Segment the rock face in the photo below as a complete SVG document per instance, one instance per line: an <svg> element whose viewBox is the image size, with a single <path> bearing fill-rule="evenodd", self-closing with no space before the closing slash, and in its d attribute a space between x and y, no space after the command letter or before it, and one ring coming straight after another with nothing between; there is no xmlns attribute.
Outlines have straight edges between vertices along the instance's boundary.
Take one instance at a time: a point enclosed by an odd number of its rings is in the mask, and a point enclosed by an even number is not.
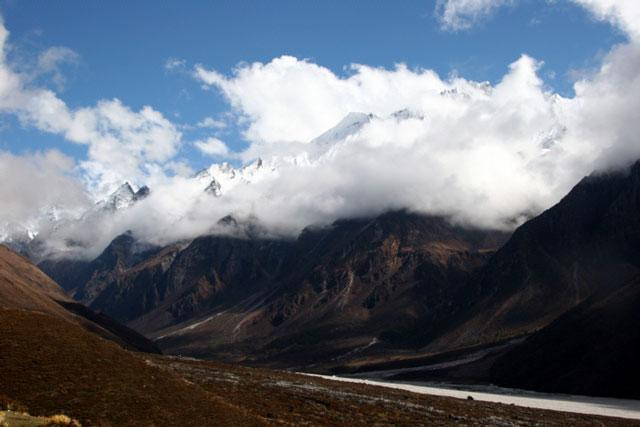
<svg viewBox="0 0 640 427"><path fill-rule="evenodd" d="M82 267L85 280L74 292L77 298L151 336L161 337L159 343L170 351L188 354L267 360L278 359L280 363L300 363L327 357L338 358L364 347L385 351L391 348L416 348L427 342L442 326L464 295L463 289L472 273L485 263L489 256L506 238L505 233L468 230L451 225L443 219L393 211L377 218L340 221L327 228L306 230L294 241L209 236L198 238L185 247L177 246L140 252L133 250L134 240L125 236L118 238L97 259ZM55 278L59 271L51 263L42 265ZM63 272L70 277L79 277L73 268Z"/></svg>
<svg viewBox="0 0 640 427"><path fill-rule="evenodd" d="M147 260L161 253L165 255L168 249L139 244L132 235L127 233L117 237L97 258L91 261L63 260L45 260L38 265L77 300L85 304L91 304L95 298L99 295L115 280L132 266L143 260Z"/></svg>
<svg viewBox="0 0 640 427"><path fill-rule="evenodd" d="M401 213L390 213L371 220L353 220L337 222L330 230L307 231L298 239L296 252L303 255L287 263L287 275L283 278L281 291L275 296L267 298L264 305L254 310L252 316L239 319L234 329L237 336L245 335L256 327L266 330L271 341L262 350L280 360L285 354L292 359L288 363L304 363L311 354L319 360L348 358L364 350L385 352L391 349L417 349L430 339L448 318L472 272L484 264L491 250L497 246L500 236L453 227L442 219Z"/></svg>
<svg viewBox="0 0 640 427"><path fill-rule="evenodd" d="M586 177L555 206L521 226L475 277L469 290L469 301L473 302L450 331L430 345L431 350L480 344L532 332L546 325L568 310L584 301L596 292L618 288L640 273L640 163L636 163L629 171Z"/></svg>

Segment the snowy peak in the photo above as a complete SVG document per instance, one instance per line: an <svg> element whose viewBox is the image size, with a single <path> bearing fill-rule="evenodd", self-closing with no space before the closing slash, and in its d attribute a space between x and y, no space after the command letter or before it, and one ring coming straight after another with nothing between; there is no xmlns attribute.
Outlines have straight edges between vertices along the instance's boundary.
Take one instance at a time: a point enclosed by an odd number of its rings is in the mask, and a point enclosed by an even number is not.
<svg viewBox="0 0 640 427"><path fill-rule="evenodd" d="M318 146L326 146L343 140L357 133L365 126L374 120L386 120L393 119L400 121L413 119L418 120L424 120L425 116L422 112L408 108L404 108L394 112L388 116L381 118L371 113L352 112L348 114L335 126L314 139L310 142Z"/></svg>
<svg viewBox="0 0 640 427"><path fill-rule="evenodd" d="M106 201L105 206L114 210L119 210L123 208L129 207L133 202L135 192L133 190L129 183L126 182L110 195Z"/></svg>
<svg viewBox="0 0 640 427"><path fill-rule="evenodd" d="M218 197L221 196L221 186L219 182L214 178L213 178L206 188L204 190L205 192L214 196L214 197Z"/></svg>
<svg viewBox="0 0 640 427"><path fill-rule="evenodd" d="M375 116L370 113L351 112L346 116L335 126L311 141L312 144L323 145L342 140L356 133L372 120Z"/></svg>
<svg viewBox="0 0 640 427"><path fill-rule="evenodd" d="M204 192L218 197L227 192L238 185L248 184L253 183L258 181L271 172L275 172L275 168L266 169L262 159L258 158L253 162L247 165L237 168L226 162L211 165L208 169L203 170L197 173L193 178L203 186Z"/></svg>
<svg viewBox="0 0 640 427"><path fill-rule="evenodd" d="M135 202L145 198L149 195L150 189L146 186L141 187L135 192L129 183L125 182L106 199L97 203L99 207L107 210L116 211L127 208L134 204Z"/></svg>

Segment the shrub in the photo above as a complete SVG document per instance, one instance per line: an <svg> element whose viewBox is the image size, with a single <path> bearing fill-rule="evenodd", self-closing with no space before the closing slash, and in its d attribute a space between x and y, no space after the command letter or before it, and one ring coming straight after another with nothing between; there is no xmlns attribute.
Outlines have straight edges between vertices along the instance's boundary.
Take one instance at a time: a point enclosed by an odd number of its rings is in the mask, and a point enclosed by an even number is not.
<svg viewBox="0 0 640 427"><path fill-rule="evenodd" d="M49 426L72 427L80 427L80 423L77 421L65 415L61 414L57 414L52 416L48 417L48 421L46 425Z"/></svg>

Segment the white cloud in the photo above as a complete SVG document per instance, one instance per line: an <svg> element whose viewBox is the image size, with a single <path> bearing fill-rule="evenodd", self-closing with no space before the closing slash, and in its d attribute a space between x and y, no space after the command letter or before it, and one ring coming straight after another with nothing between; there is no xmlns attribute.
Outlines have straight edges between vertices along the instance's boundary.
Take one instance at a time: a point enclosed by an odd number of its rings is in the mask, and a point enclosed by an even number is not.
<svg viewBox="0 0 640 427"><path fill-rule="evenodd" d="M640 37L640 2L636 0L570 0L587 8L597 19L607 21L618 27L626 33L633 39L637 41Z"/></svg>
<svg viewBox="0 0 640 427"><path fill-rule="evenodd" d="M452 31L457 31L470 29L481 21L487 19L502 7L516 4L521 0L437 0L435 9L435 13L440 21L443 30ZM609 22L623 31L631 38L638 40L640 36L640 2L636 0L567 0L586 8L596 19ZM547 2L554 2L557 0L547 0Z"/></svg>
<svg viewBox="0 0 640 427"><path fill-rule="evenodd" d="M229 77L198 65L194 74L201 82L222 91L237 114L249 121L245 135L252 143L243 158L264 157L295 158L300 167L283 169L276 178L261 184L260 203L246 202L233 208L259 218L278 230L289 226L296 229L312 222L325 223L337 218L404 207L427 213L446 215L464 223L492 227L510 227L523 216L537 213L560 199L577 181L597 167L608 167L640 156L632 137L640 132L633 117L640 109L640 87L636 87L640 55L634 44L614 49L597 73L576 83L576 98L566 98L547 89L537 73L542 64L525 54L511 65L501 81L494 86L457 77L443 79L431 70L412 70L400 64L391 70L353 64L350 76L341 77L315 63L286 56L264 63L242 64ZM316 161L311 140L353 111L371 113L375 117ZM425 119L397 120L392 113L404 109L420 113Z"/></svg>
<svg viewBox="0 0 640 427"><path fill-rule="evenodd" d="M229 155L230 151L226 144L222 141L214 137L210 137L205 140L194 141L194 146L200 150L204 154L210 156L224 157Z"/></svg>
<svg viewBox="0 0 640 427"><path fill-rule="evenodd" d="M45 224L38 223L50 219L42 213L69 211L81 212L92 204L88 195L78 180L74 178L74 160L53 149L52 151L22 155L20 156L0 151L0 200L2 200L2 209L0 209L0 236L9 231L20 233L25 233L30 230L36 230Z"/></svg>
<svg viewBox="0 0 640 427"><path fill-rule="evenodd" d="M308 141L334 125L348 113L354 111L365 111L384 115L405 107L420 107L447 87L432 70L412 71L400 63L393 71L356 64L351 66L352 74L349 78L340 78L327 68L289 56L283 56L266 63L255 63L237 68L232 77L226 77L214 70L208 70L201 66L195 67L195 75L203 83L221 90L237 113L250 123L245 135L249 141L258 142Z"/></svg>
<svg viewBox="0 0 640 427"><path fill-rule="evenodd" d="M184 69L187 62L183 59L173 58L169 58L165 61L164 68L168 71L173 71L179 69Z"/></svg>
<svg viewBox="0 0 640 427"><path fill-rule="evenodd" d="M88 158L79 165L84 169L91 188L99 193L104 193L125 180L144 182L159 178L153 176L163 175L162 165L176 154L181 142L181 134L174 125L151 107L145 106L139 111L133 111L117 99L100 101L94 106L72 110L51 90L32 86L19 74L14 72L6 60L6 43L9 33L0 21L0 113L15 114L23 123L32 125L43 131L62 135L70 141L88 145ZM71 51L60 48L46 50L40 57L40 66L55 70L60 61L74 57Z"/></svg>
<svg viewBox="0 0 640 427"><path fill-rule="evenodd" d="M66 47L55 46L47 49L38 55L37 70L38 74L50 74L53 82L59 90L63 90L66 80L60 68L64 64L76 64L79 60L79 55L74 51Z"/></svg>
<svg viewBox="0 0 640 427"><path fill-rule="evenodd" d="M640 45L633 43L615 47L607 56L596 74L578 81L575 85L576 96L571 105L572 109L568 111L570 123L578 140L582 139L593 142L592 148L599 149L596 167L602 169L614 166L624 166L640 157L640 144L637 139L640 132L639 114L640 110Z"/></svg>
<svg viewBox="0 0 640 427"><path fill-rule="evenodd" d="M221 120L217 120L211 117L205 117L204 119L197 123L197 127L204 128L223 129L227 127L227 123Z"/></svg>
<svg viewBox="0 0 640 427"><path fill-rule="evenodd" d="M440 21L443 30L454 31L466 30L474 26L480 21L489 17L499 8L506 5L514 4L516 0L437 0L435 12Z"/></svg>

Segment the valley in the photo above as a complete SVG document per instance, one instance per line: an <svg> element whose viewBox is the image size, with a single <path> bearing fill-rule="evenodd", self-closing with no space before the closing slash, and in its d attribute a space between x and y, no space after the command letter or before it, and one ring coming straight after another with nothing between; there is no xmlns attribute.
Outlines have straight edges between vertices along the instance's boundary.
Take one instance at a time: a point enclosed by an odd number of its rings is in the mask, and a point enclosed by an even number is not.
<svg viewBox="0 0 640 427"><path fill-rule="evenodd" d="M305 0L116 2L0 0L0 427L347 426L640 426L640 0L433 0L322 2Z"/></svg>
<svg viewBox="0 0 640 427"><path fill-rule="evenodd" d="M203 236L190 242L158 247L141 244L131 233L119 237L94 261L45 260L39 264L80 302L76 302L30 261L6 248L0 248L0 268L4 341L0 364L4 371L3 391L40 417L62 412L93 426L116 421L120 426L192 412L186 425L221 415L221 423L297 423L305 420L314 424L409 423L528 424L535 419L554 425L599 423L593 415L638 419L640 412L636 400L640 369L636 367L639 259L640 165L636 164L628 173L584 178L559 204L518 228L511 236L503 232L465 229L438 218L398 211L372 218L339 221L327 228L305 230L296 240ZM63 347L58 360L34 351L39 342ZM170 392L174 405L164 404L161 397L136 397L137 391ZM127 377L106 379L102 369L121 371ZM81 378L92 378L100 384L99 390ZM58 388L51 385L62 375L66 378ZM68 392L75 396L70 405L64 397ZM546 409L573 413L537 412Z"/></svg>

